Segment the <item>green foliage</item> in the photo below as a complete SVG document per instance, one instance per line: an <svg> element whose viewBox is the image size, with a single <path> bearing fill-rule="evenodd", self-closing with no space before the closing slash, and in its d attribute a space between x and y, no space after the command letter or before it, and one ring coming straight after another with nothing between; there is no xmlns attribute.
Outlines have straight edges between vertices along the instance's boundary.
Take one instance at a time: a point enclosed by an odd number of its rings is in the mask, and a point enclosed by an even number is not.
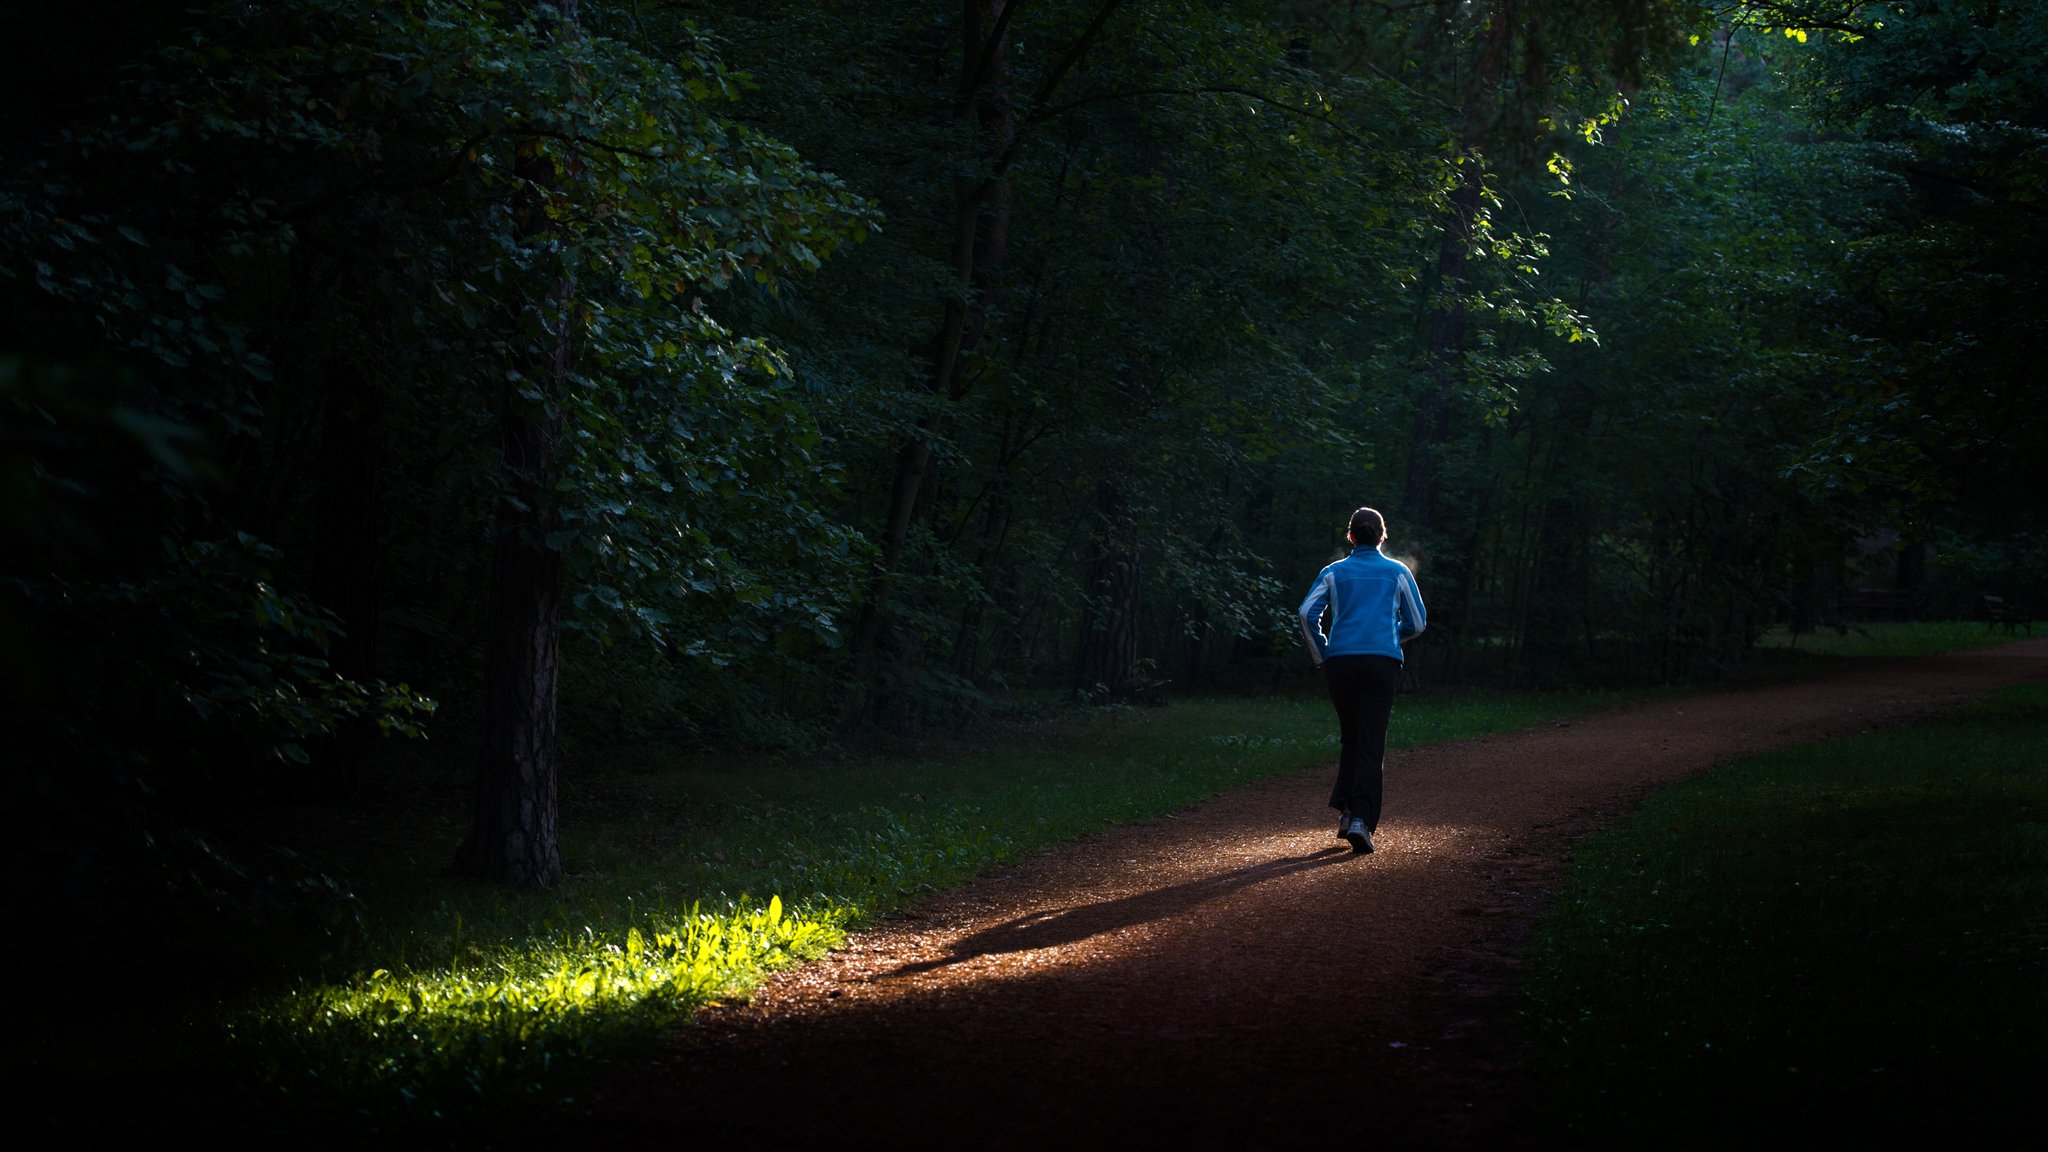
<svg viewBox="0 0 2048 1152"><path fill-rule="evenodd" d="M1426 312L1460 312L1444 516L1427 536L1443 623L1424 659L1454 678L1491 664L1565 683L1655 659L1662 674L1729 662L1781 602L1791 537L1835 528L1773 477L1810 433L1812 345L1833 337L1765 316L1824 306L1831 263L1794 255L1804 187L1831 178L1830 151L1787 144L1788 118L1706 90L1702 60L1678 60L1687 5L1595 5L1515 31L1427 12L1286 16L1256 4L1024 5L978 95L962 96L956 16L863 2L814 11L582 5L582 32L558 35L524 8L297 0L199 9L38 150L6 194L21 340L87 337L118 350L140 396L131 435L204 500L170 540L256 538L275 550L279 594L332 598L339 523L326 506L352 453L380 561L356 574L376 608L344 611L364 679L380 664L469 716L493 501L522 498L492 452L501 410L556 411L568 435L551 490L570 567L573 628L667 646L682 658L635 697L688 730L711 731L672 696L750 700L747 710L842 719L876 698L915 712L965 712L1071 667L1081 616L1115 610L1083 585L1108 531L1127 532L1141 559L1141 656L1161 681L1264 677L1295 581L1325 559L1344 505L1374 500L1401 521L1419 398L1439 385ZM931 451L885 600L873 578L904 451ZM963 284L951 263L962 174L1001 185L976 220L985 270ZM927 351L967 292L959 378L934 388ZM594 655L564 685L570 712L624 699ZM1459 277L1439 272L1454 195L1478 192ZM1494 67L1499 122L1460 109L1475 65ZM842 627L865 611L885 641L841 659ZM1652 190L1608 179L1608 172L1684 169L1690 178ZM1670 84L1621 98L1649 64L1673 67ZM572 345L577 375L558 384L537 367ZM1672 441L1693 447L1694 467L1666 468ZM1740 171L1745 194L1717 190L1708 174ZM1716 501L1749 510L1711 525ZM857 236L857 258L820 264Z"/></svg>
<svg viewBox="0 0 2048 1152"><path fill-rule="evenodd" d="M1850 311L1837 320L1855 345L1843 358L1831 432L1804 464L1818 483L1875 492L1933 526L1946 521L1976 537L2039 532L2039 511L2017 494L2038 488L2048 410L2031 381L2044 332L2037 299L2048 236L2040 208L2048 174L2048 14L2038 5L1926 0L1901 6L1775 5L1787 27L1806 15L1847 17L1842 32L1798 59L1798 73L1818 127L1856 142L1882 195L1874 199L1852 250Z"/></svg>
<svg viewBox="0 0 2048 1152"><path fill-rule="evenodd" d="M6 360L0 384L11 411L6 467L26 548L9 553L10 612L33 621L30 662L105 657L82 637L122 634L143 659L132 675L81 690L157 709L179 700L206 726L305 761L304 743L353 716L410 735L430 703L407 686L335 676L321 658L345 626L308 600L307 537L333 525L293 509L310 432L332 439L346 409L390 409L419 423L368 449L434 488L491 426L475 417L501 400L556 406L571 429L557 493L565 527L546 546L570 550L587 625L663 638L681 621L680 649L713 662L790 630L830 641L849 589L830 572L855 546L810 504L834 472L811 458L821 436L774 349L722 327L703 299L739 278L773 288L780 273L811 269L872 219L861 204L785 148L719 114L738 86L703 46L659 61L603 37L556 37L513 12L455 4L304 0L271 6L222 5L188 13L189 29L126 69L118 89L0 189L0 265L13 311L5 338L42 356ZM577 329L582 375L559 389L526 378L565 324ZM181 748L158 716L132 714L107 734L122 756ZM547 332L518 328L564 275L578 288ZM92 724L75 700L53 713L57 726ZM488 496L509 477L463 479ZM79 758L75 747L47 765L60 774Z"/></svg>
<svg viewBox="0 0 2048 1152"><path fill-rule="evenodd" d="M0 797L22 824L9 845L10 893L20 908L56 925L116 917L163 932L230 932L287 916L295 899L321 924L347 897L325 876L276 874L275 853L239 863L165 810L196 793L227 785L269 790L304 776L310 748L345 724L417 738L437 705L407 683L339 675L327 658L340 629L331 613L280 585L280 554L266 543L207 520L213 464L192 427L149 406L154 398L135 376L109 364L13 357L0 360L0 466L9 488L5 566L0 571L0 671L17 758Z"/></svg>
<svg viewBox="0 0 2048 1152"><path fill-rule="evenodd" d="M2039 768L2048 749L2048 691L2027 685L1940 720L1742 761L1660 794L1626 824L1593 837L1581 848L1570 880L1533 941L1528 1006L1555 1121L1579 1143L1715 1146L1763 1124L1789 1139L2018 1134L2048 1055L2048 1004L2041 975L2048 953L2048 830L2040 817L2048 798Z"/></svg>
<svg viewBox="0 0 2048 1152"><path fill-rule="evenodd" d="M932 712L980 708L990 693L1069 669L1086 605L1085 571L1109 525L1097 503L1105 485L1141 543L1145 656L1162 678L1199 683L1237 647L1293 634L1284 614L1295 581L1326 557L1332 499L1358 504L1406 465L1411 386L1426 372L1413 314L1431 282L1447 200L1469 173L1488 169L1459 302L1478 332L1461 386L1476 411L1504 412L1521 382L1544 368L1543 344L1587 339L1592 325L1537 276L1546 248L1484 155L1445 144L1458 127L1433 90L1465 47L1431 41L1426 54L1380 30L1320 28L1251 3L1117 7L1073 68L1047 90L1048 72L1104 5L1073 3L1021 6L997 74L980 97L963 98L954 20L898 5L858 4L797 12L714 4L704 18L729 38L725 54L760 84L749 104L776 135L883 207L891 228L797 299L740 299L784 342L801 376L821 382L848 480L833 515L880 541L904 445L928 442L934 457L882 615L890 641L861 667L878 696ZM1007 157L999 200L979 213L978 233L994 240L981 271L964 286L951 266L957 176L989 173L993 156ZM937 387L922 356L963 291L972 305L959 381ZM663 39L665 25L640 12L595 16L620 35ZM978 101L1000 101L1007 127L975 129Z"/></svg>
<svg viewBox="0 0 2048 1152"><path fill-rule="evenodd" d="M393 973L381 968L360 979L265 1000L235 1016L225 1027L238 1072L260 1084L272 1107L282 1098L297 1107L447 1117L482 1100L500 1104L544 1091L555 1065L614 1051L710 1000L741 990L779 967L817 957L844 938L836 916L805 918L785 914L779 898L716 915L695 909L649 932L633 927L620 938L600 939L591 931L504 952L493 961L453 971Z"/></svg>
<svg viewBox="0 0 2048 1152"><path fill-rule="evenodd" d="M561 407L570 431L560 493L566 528L547 545L572 551L583 586L574 603L591 618L661 639L678 604L693 603L693 650L759 639L769 617L828 633L843 590L821 581L786 590L751 567L802 574L798 557L847 549L789 485L830 479L809 465L818 435L773 348L730 332L703 307L703 295L742 278L772 287L779 271L813 269L865 220L860 204L785 148L717 114L738 87L702 45L658 61L601 36L548 36L535 24L454 4L307 0L293 5L221 9L190 42L169 47L132 91L135 111L80 143L194 171L191 228L228 252L292 258L301 239L330 229L378 236L378 249L343 253L383 297L339 304L386 314L418 356L393 366L487 403L506 385L523 402ZM522 300L546 298L565 274L575 296L550 323L576 331L581 376L560 391L526 378L532 364L546 361L553 332L507 330ZM535 169L561 174L539 186Z"/></svg>
<svg viewBox="0 0 2048 1152"><path fill-rule="evenodd" d="M245 533L219 539L109 540L115 500L138 499L176 504L192 500L206 462L189 454L190 428L127 404L88 371L46 361L0 360L0 398L9 414L0 440L12 493L6 529L20 550L4 584L9 630L33 639L7 671L56 712L51 739L90 746L117 760L127 751L111 718L170 725L184 733L218 722L224 730L245 734L264 757L304 762L302 741L330 730L344 717L368 718L387 731L414 736L433 703L403 684L359 683L333 674L322 657L338 628L330 615L281 591L273 583L277 551ZM112 634L151 660L106 662L92 639ZM85 461L67 454L87 436L115 440L110 461ZM109 578L103 567L140 552L153 564L126 579ZM144 716L132 710L157 707L174 712Z"/></svg>
<svg viewBox="0 0 2048 1152"><path fill-rule="evenodd" d="M1819 499L1782 474L1826 428L1818 412L1832 384L1829 356L1844 343L1824 322L1842 290L1842 251L1857 205L1814 202L1815 187L1839 187L1858 170L1848 149L1804 136L1781 87L1756 59L1736 57L1731 75L1716 54L1697 52L1644 89L1597 112L1580 139L1559 142L1542 178L1530 173L1516 184L1519 210L1554 253L1542 275L1600 329L1601 342L1535 342L1505 330L1480 332L1481 353L1532 366L1499 405L1468 394L1455 405L1435 532L1415 544L1400 538L1402 508L1394 507L1395 552L1425 546L1422 582L1432 597L1433 634L1424 638L1425 660L1456 676L1493 668L1540 682L1701 675L1733 667L1823 557L1837 554L1859 508ZM1584 82L1560 85L1577 106L1597 110L1602 88Z"/></svg>

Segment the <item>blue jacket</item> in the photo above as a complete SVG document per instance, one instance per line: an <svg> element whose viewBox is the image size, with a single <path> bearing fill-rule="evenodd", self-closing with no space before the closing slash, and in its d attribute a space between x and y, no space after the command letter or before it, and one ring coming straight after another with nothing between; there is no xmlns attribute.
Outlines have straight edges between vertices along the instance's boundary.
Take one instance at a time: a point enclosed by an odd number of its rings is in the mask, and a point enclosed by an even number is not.
<svg viewBox="0 0 2048 1152"><path fill-rule="evenodd" d="M1382 555L1377 548L1358 547L1347 557L1323 568L1298 611L1302 630L1318 667L1329 656L1378 655L1403 660L1402 642L1425 631L1426 615L1417 584L1406 565ZM1320 622L1326 608L1332 620L1326 637Z"/></svg>

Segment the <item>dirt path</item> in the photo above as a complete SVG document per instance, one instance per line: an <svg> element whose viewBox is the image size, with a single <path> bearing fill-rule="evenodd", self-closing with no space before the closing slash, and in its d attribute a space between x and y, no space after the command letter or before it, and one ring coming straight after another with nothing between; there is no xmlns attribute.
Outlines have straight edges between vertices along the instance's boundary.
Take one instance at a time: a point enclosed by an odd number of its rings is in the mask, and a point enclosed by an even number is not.
<svg viewBox="0 0 2048 1152"><path fill-rule="evenodd" d="M1572 841L1659 787L1738 756L1915 718L2002 684L2048 675L2048 640L1861 669L1823 681L1635 706L1510 735L1396 753L1388 759L1387 814L1375 855L1351 857L1322 808L1328 768L1271 780L1151 823L1116 829L1023 862L941 896L856 938L846 950L769 983L750 1004L715 1009L674 1035L656 1061L603 1085L571 1122L578 1128L664 1130L698 1147L730 1136L742 1145L1039 1148L1105 1145L1292 1148L1323 1142L1496 1148L1527 1144L1512 1013L1513 948L1539 913Z"/></svg>

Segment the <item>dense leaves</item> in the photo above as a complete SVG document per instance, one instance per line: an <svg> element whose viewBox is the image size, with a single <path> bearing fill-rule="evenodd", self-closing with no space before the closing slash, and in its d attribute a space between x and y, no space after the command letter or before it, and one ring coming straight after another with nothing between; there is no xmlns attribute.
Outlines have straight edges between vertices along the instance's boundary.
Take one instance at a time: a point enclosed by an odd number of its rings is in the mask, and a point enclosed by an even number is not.
<svg viewBox="0 0 2048 1152"><path fill-rule="evenodd" d="M2048 230L2043 198L2048 179L2048 14L2038 4L1922 3L1842 6L1826 32L1833 42L1801 62L1798 78L1822 129L1858 142L1878 192L1853 247L1850 275L1854 350L1843 359L1833 429L1809 464L1827 483L1872 491L1907 507L1960 551L2001 539L2006 546L2039 551L2041 520L2028 494L2040 487L2048 420L2037 361L2045 330L2039 307ZM1824 22L1831 13L1787 5L1779 20ZM1986 572L2013 594L2031 591L2009 571Z"/></svg>
<svg viewBox="0 0 2048 1152"><path fill-rule="evenodd" d="M11 163L0 193L8 694L35 751L24 793L92 825L114 807L129 831L203 821L206 797L250 791L343 796L395 761L377 734L431 735L458 757L481 724L495 606L534 596L533 766L552 782L557 622L566 738L805 745L832 731L917 731L1020 691L1121 700L1299 672L1288 610L1358 503L1384 508L1431 601L1434 626L1409 663L1419 681L1687 676L1730 666L1769 623L1825 621L1858 553L1935 546L1921 607L1966 608L1980 590L2026 601L2042 535L2029 492L2044 426L2030 355L2039 335L2042 15L2032 6L1947 0L1260 5L1249 0L488 4L311 0L132 12L112 2L24 25L52 50L18 60L3 134ZM502 563L506 539L544 560L522 578Z"/></svg>
<svg viewBox="0 0 2048 1152"><path fill-rule="evenodd" d="M115 764L157 790L173 777L236 771L210 744L243 737L304 763L311 737L341 737L351 716L414 735L427 699L375 679L381 580L419 596L412 630L445 634L449 598L475 594L476 552L446 546L482 528L483 503L533 480L492 467L493 411L504 391L570 428L542 498L558 505L560 529L539 545L571 556L587 626L663 638L678 612L692 612L688 650L705 656L788 629L828 637L846 586L794 559L848 550L847 535L822 523L803 497L831 479L808 458L819 437L774 349L723 328L703 299L738 278L772 287L779 271L813 268L861 223L862 205L783 147L717 115L736 90L708 50L659 62L613 40L546 35L540 23L465 5L307 2L205 10L20 172L3 201L14 342L32 355L9 364L10 476L21 492L16 612L32 640L20 667L24 680L70 682L65 706L29 713L46 736L38 778L65 794L82 767ZM535 381L532 368L570 327L580 354L573 378ZM376 560L390 546L439 570L390 578ZM351 668L322 657L342 637L355 642ZM535 310L566 277L574 298ZM385 508L417 501L428 515L409 520ZM304 599L338 585L330 612ZM194 745L189 721L216 737Z"/></svg>

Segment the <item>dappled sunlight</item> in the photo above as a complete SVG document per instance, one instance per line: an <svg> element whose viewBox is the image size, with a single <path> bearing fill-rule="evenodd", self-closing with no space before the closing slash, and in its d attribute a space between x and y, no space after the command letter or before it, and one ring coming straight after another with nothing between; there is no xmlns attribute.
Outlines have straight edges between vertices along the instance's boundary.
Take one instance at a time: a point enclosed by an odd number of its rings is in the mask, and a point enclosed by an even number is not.
<svg viewBox="0 0 2048 1152"><path fill-rule="evenodd" d="M1392 818L1374 835L1375 851L1365 863L1376 869L1412 867L1439 850L1452 850L1499 835L1499 830L1477 822L1440 821L1412 822ZM1219 861L1233 860L1246 867L1257 866L1281 857L1301 855L1331 845L1344 848L1332 835L1333 816L1329 824L1319 821L1309 829L1296 822L1266 824L1222 841L1202 842L1204 853Z"/></svg>
<svg viewBox="0 0 2048 1152"><path fill-rule="evenodd" d="M1467 853L1474 844L1499 837L1502 832L1499 828L1477 823L1431 822L1411 824L1395 824L1384 830L1379 840L1382 854L1418 865L1437 854L1454 852Z"/></svg>
<svg viewBox="0 0 2048 1152"><path fill-rule="evenodd" d="M1166 887L1093 903L1034 911L955 940L942 958L903 965L889 975L916 974L985 956L1057 949L1096 937L1184 914L1195 906L1271 880L1340 862L1351 855L1349 848L1335 847L1303 855L1284 857Z"/></svg>
<svg viewBox="0 0 2048 1152"><path fill-rule="evenodd" d="M1428 866L1434 856L1455 854L1492 833L1475 825L1437 823L1383 827L1371 856L1356 856L1347 846L1329 842L1320 827L1312 834L1298 825L1270 826L1221 842L1192 841L1188 848L1215 862L1237 861L1238 866L1099 900L1087 890L1075 891L1073 902L1038 907L992 924L981 925L941 944L940 951L875 975L878 981L955 969L967 979L999 981L1030 975L1052 964L1075 970L1129 953L1204 905L1282 881L1370 884ZM1185 876L1186 868L1168 855L1153 862L1127 861L1130 871L1094 880L1125 879L1143 883L1148 873Z"/></svg>

